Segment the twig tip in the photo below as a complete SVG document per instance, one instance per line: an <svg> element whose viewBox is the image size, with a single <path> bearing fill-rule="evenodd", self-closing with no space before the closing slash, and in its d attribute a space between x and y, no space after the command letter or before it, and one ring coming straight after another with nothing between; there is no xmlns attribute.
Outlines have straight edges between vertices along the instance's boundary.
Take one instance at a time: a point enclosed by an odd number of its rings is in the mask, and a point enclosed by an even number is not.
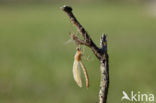
<svg viewBox="0 0 156 103"><path fill-rule="evenodd" d="M67 12L71 12L72 10L73 9L69 6L65 5L62 7L61 7L63 11Z"/></svg>
<svg viewBox="0 0 156 103"><path fill-rule="evenodd" d="M106 41L107 34L106 36L106 34L102 34L101 39L102 42Z"/></svg>

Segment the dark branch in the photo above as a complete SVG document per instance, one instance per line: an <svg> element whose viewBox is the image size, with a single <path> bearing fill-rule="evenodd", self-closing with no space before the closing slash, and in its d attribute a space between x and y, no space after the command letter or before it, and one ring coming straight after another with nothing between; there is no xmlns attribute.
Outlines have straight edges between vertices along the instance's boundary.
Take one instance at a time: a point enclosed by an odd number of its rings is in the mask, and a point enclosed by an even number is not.
<svg viewBox="0 0 156 103"><path fill-rule="evenodd" d="M108 92L109 86L109 57L107 51L107 41L106 36L104 33L101 38L101 44L100 42L101 46L101 52L102 50L101 54L102 53L101 57L102 55L101 62L101 75L100 90L99 95L100 103L106 103L107 101Z"/></svg>
<svg viewBox="0 0 156 103"><path fill-rule="evenodd" d="M107 44L106 35L104 33L101 37L101 41L100 46L101 44L101 49L105 52L107 52Z"/></svg>
<svg viewBox="0 0 156 103"><path fill-rule="evenodd" d="M72 12L72 8L68 6L64 6L62 9L65 11L70 18L73 23L74 24L75 24L78 30L82 35L86 41L86 42L90 43L91 39L86 31L78 21Z"/></svg>
<svg viewBox="0 0 156 103"><path fill-rule="evenodd" d="M68 6L64 6L63 5L62 10L66 12L70 19L73 23L73 25L74 23L77 29L83 37L85 42L86 43L82 43L84 44L92 49L92 50L98 59L100 59L100 50L92 40L88 33L87 32L83 27L78 21L72 12L72 8Z"/></svg>

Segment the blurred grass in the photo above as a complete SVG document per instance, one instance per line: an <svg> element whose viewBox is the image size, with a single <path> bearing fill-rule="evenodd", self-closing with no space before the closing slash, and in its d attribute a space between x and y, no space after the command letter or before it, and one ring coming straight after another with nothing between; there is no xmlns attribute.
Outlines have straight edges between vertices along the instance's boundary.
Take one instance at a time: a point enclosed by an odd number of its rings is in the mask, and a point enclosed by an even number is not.
<svg viewBox="0 0 156 103"><path fill-rule="evenodd" d="M73 79L72 72L73 57L75 52L75 45L72 43L65 45L64 44L69 38L68 33L72 31L76 32L66 15L59 8L60 4L56 5L1 5L0 8L0 103L62 103L98 103L98 97L100 76L99 64L97 60L89 49L85 47L85 55L89 56L90 61L84 61L89 73L91 87L88 89L84 88L80 89L75 83ZM156 94L155 70L156 66L155 64L156 58L155 54L156 50L155 46L156 44L156 18L149 15L145 5L119 5L109 4L83 5L73 5L74 11L77 17L84 26L89 32L94 41L99 45L99 39L102 33L108 33L108 40L110 60L110 86L108 99L108 103L121 103L122 90L129 91L139 91L145 93L152 93Z"/></svg>

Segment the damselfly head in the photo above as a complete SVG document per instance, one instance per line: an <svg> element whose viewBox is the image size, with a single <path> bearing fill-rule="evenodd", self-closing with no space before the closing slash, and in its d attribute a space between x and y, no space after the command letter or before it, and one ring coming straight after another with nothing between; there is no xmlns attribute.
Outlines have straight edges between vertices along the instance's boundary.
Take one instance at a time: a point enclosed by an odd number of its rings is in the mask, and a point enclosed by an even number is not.
<svg viewBox="0 0 156 103"><path fill-rule="evenodd" d="M80 61L81 59L82 54L79 47L78 49L77 47L77 50L75 56L75 60Z"/></svg>

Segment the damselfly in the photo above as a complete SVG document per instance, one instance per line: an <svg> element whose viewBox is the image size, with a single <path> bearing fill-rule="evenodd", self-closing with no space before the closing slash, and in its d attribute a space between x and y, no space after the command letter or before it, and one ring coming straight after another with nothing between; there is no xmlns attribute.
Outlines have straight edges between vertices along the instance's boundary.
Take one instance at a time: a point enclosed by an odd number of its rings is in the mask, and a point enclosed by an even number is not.
<svg viewBox="0 0 156 103"><path fill-rule="evenodd" d="M80 68L81 67L83 71L85 78L86 82L86 86L88 89L89 85L89 81L87 71L81 59L82 54L79 47L78 49L77 47L77 50L74 58L73 69L73 73L74 79L80 88L81 87L82 87L81 73Z"/></svg>

